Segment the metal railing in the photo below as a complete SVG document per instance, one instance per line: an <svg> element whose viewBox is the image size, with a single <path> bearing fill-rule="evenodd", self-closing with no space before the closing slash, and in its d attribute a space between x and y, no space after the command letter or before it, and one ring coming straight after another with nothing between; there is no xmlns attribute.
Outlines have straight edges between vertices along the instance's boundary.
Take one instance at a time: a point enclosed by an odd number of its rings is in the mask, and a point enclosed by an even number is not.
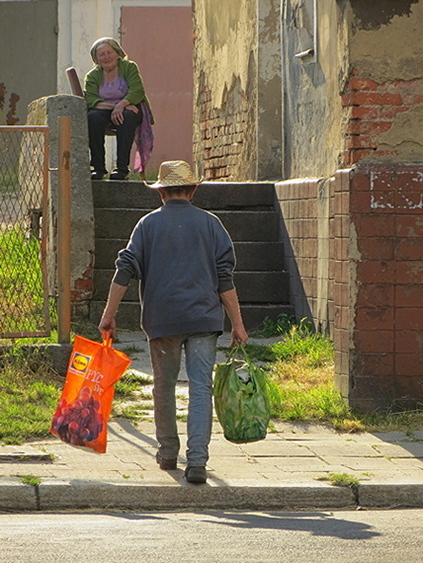
<svg viewBox="0 0 423 563"><path fill-rule="evenodd" d="M47 236L48 196L49 128L44 126L16 126L8 127L0 126L0 338L33 337L49 336L50 332L50 309L47 273Z"/></svg>

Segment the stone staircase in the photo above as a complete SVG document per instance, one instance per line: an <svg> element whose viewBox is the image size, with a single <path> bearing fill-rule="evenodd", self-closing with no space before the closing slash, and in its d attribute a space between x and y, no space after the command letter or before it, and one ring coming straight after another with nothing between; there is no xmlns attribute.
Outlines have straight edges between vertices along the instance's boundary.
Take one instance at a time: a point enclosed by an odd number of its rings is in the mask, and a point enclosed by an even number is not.
<svg viewBox="0 0 423 563"><path fill-rule="evenodd" d="M196 206L212 211L220 218L233 240L237 261L235 281L245 325L248 331L257 328L266 316L274 320L282 313L293 314L293 308L289 302L289 282L287 272L282 269L284 261L283 245L279 240L279 217L274 205L275 197L273 183L247 183L243 184L204 182L198 190L193 202ZM93 185L95 228L95 251L94 296L90 303L90 319L97 324L103 310L110 282L114 272L114 263L118 251L124 247L139 218L161 205L160 195L140 182L95 181ZM119 308L116 324L122 329L139 330L140 314L137 282L132 281ZM227 320L225 329L230 328Z"/></svg>

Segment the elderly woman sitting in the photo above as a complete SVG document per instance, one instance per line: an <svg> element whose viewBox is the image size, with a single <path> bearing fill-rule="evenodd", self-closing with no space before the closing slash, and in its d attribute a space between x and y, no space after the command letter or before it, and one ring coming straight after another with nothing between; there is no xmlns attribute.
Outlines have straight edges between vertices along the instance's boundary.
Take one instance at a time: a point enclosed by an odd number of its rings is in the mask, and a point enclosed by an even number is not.
<svg viewBox="0 0 423 563"><path fill-rule="evenodd" d="M105 165L105 135L107 129L112 123L116 130L117 144L117 155L116 168L110 175L111 180L123 180L128 178L130 155L136 131L141 125L144 118L154 123L149 102L144 89L142 78L136 63L127 59L127 55L118 42L112 38L104 37L97 40L93 45L90 52L92 59L96 66L85 75L84 93L88 108L88 124L92 171L91 176L93 180L101 180L107 172Z"/></svg>

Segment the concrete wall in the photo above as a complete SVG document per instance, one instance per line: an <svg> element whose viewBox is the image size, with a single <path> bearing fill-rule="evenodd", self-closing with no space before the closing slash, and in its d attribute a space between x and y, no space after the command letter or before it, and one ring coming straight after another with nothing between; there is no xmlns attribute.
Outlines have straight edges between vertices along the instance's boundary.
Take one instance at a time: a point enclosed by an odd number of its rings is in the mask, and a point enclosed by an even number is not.
<svg viewBox="0 0 423 563"><path fill-rule="evenodd" d="M43 96L51 95L56 93L57 34L57 0L35 0L31 1L0 1L0 125L25 125L26 121L28 104L33 100Z"/></svg>
<svg viewBox="0 0 423 563"><path fill-rule="evenodd" d="M49 167L51 171L49 175L48 255L49 283L51 294L54 295L57 290L57 238L58 160L58 117L69 116L71 120L71 155L70 159L71 175L71 293L74 312L87 313L88 300L92 297L94 254L94 230L93 201L89 168L88 133L84 99L73 96L62 95L46 97L36 100L30 104L28 114L28 125L46 125L50 128Z"/></svg>

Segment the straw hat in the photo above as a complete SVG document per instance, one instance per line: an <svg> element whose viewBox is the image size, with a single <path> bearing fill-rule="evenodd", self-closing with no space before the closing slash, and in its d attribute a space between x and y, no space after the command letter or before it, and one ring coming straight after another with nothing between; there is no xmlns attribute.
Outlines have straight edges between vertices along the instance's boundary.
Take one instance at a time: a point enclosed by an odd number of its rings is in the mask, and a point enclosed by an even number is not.
<svg viewBox="0 0 423 563"><path fill-rule="evenodd" d="M195 178L190 166L187 162L180 160L174 161L165 161L160 166L158 180L153 184L145 184L151 188L184 187L197 185L201 183L202 179Z"/></svg>

